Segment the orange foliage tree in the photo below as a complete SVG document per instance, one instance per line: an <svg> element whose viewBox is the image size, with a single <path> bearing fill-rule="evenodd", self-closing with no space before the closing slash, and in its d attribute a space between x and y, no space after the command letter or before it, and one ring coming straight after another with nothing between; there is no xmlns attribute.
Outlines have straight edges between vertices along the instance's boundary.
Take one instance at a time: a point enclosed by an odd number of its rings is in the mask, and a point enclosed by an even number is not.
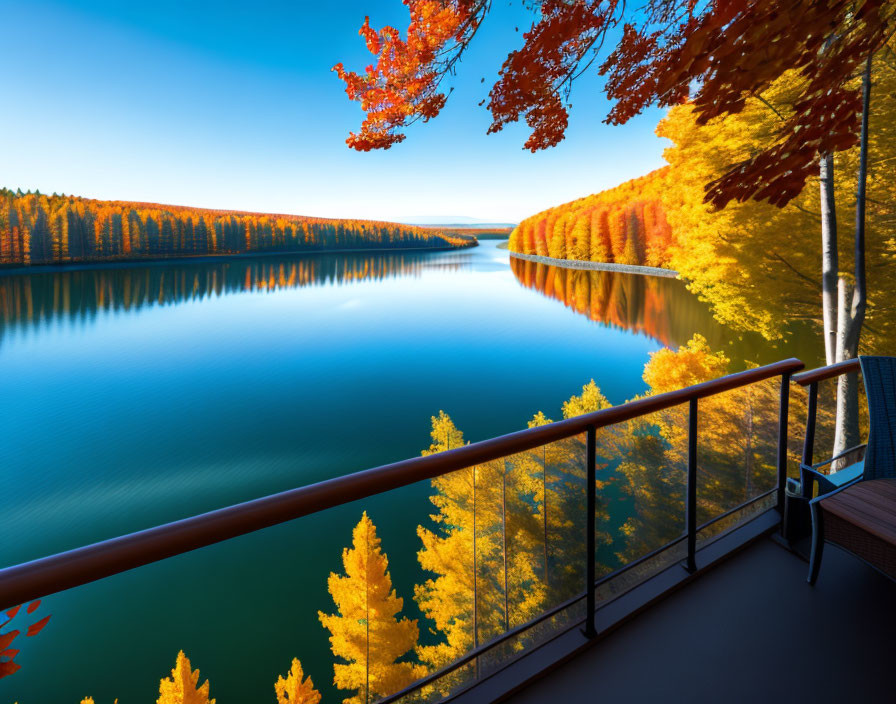
<svg viewBox="0 0 896 704"><path fill-rule="evenodd" d="M896 23L893 6L884 0L735 0L698 3L688 0L650 0L636 9L618 0L541 0L531 3L537 14L519 49L509 53L487 102L493 118L490 133L510 123L525 119L532 132L524 147L534 151L556 145L563 137L568 123L569 91L572 81L594 62L607 41L616 43L601 65L607 95L614 103L605 121L621 125L650 105L669 106L692 100L702 124L717 116L741 112L747 96L760 94L788 69L797 69L806 81L793 115L779 126L776 139L762 151L730 166L724 175L707 186L707 199L719 207L734 199L757 198L782 206L798 194L817 165L819 155L843 150L858 143L862 97L850 79L864 60L888 39ZM347 71L341 63L333 68L345 83L348 97L359 102L366 115L360 131L350 135L346 143L358 150L387 148L404 139L403 129L417 120L427 121L438 114L447 100L441 86L469 45L492 4L487 0L403 0L411 15L406 35L389 26L375 32L366 19L360 31L376 61L362 73Z"/></svg>
<svg viewBox="0 0 896 704"><path fill-rule="evenodd" d="M614 188L543 211L523 220L511 234L508 247L512 251L527 254L600 262L664 267L669 263L670 249L674 240L661 200L669 168L663 168Z"/></svg>

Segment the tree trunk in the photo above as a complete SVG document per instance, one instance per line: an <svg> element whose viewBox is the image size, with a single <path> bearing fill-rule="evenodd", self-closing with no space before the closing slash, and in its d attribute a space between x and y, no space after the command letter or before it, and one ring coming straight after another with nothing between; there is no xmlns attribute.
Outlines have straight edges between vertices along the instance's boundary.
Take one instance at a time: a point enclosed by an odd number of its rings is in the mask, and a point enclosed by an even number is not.
<svg viewBox="0 0 896 704"><path fill-rule="evenodd" d="M850 373L838 377L837 387L835 433L833 451L834 456L849 448L856 446L860 441L858 418L858 395L859 389L858 374ZM857 288L842 276L838 283L838 308L837 361L842 361L856 357L858 352L858 333L861 327L861 320L854 318L853 313L857 296ZM843 463L839 463L832 468L839 469ZM862 303L862 319L864 316L864 303Z"/></svg>
<svg viewBox="0 0 896 704"><path fill-rule="evenodd" d="M867 288L865 258L865 225L869 110L870 106L872 55L868 56L862 82L863 103L860 142L860 154L856 193L855 250L855 280L852 284L842 277L838 283L838 312L837 361L855 358L858 354L861 331L864 321L867 302ZM859 391L857 374L839 376L838 385L836 424L834 450L835 455L859 443L858 395Z"/></svg>
<svg viewBox="0 0 896 704"><path fill-rule="evenodd" d="M836 210L834 191L834 169L832 153L822 154L820 160L821 222L822 246L822 292L824 339L826 364L833 364L836 360L837 320L837 280L839 264L838 253Z"/></svg>

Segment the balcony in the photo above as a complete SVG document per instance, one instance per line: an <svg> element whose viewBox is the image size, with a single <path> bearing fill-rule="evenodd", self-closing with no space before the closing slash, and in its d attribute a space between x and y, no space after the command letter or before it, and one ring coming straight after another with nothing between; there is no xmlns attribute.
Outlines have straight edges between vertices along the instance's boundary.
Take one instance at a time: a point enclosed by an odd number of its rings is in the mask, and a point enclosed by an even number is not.
<svg viewBox="0 0 896 704"><path fill-rule="evenodd" d="M298 538L308 530L296 520L393 491L420 501L420 488L448 477L456 519L443 529L463 549L447 564L460 587L452 597L461 613L463 651L399 691L366 693L368 702L437 702L540 701L560 695L572 701L591 701L604 695L620 701L714 701L856 698L873 702L887 686L896 614L894 585L861 562L830 548L817 586L806 585L806 566L793 535L781 537L787 478L795 473L796 459L812 458L816 441L826 443L829 396L819 385L856 368L852 363L801 377L808 391L790 381L803 366L799 359L785 361L515 433L300 488L0 570L0 608L5 610L45 596L103 587L118 610L145 567L194 559L213 576L221 552L189 553L251 534L262 541L263 529L288 524ZM629 519L607 532L618 496L603 492L605 472L630 472L646 495L630 497ZM232 569L236 594L253 577ZM87 648L84 633L72 630L72 642ZM520 534L530 542L524 549L512 545ZM214 692L223 702L226 689Z"/></svg>

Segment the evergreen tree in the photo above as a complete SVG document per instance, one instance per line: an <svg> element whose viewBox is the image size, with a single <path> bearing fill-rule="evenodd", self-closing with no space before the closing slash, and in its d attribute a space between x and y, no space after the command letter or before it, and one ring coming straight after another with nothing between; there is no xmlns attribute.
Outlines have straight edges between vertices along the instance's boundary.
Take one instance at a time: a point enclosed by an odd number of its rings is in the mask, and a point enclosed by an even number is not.
<svg viewBox="0 0 896 704"><path fill-rule="evenodd" d="M315 689L310 676L303 679L304 675L300 661L294 658L292 661L290 670L285 678L279 676L274 686L278 704L318 704L321 699L320 693Z"/></svg>
<svg viewBox="0 0 896 704"><path fill-rule="evenodd" d="M160 682L160 695L156 704L215 704L215 699L209 699L209 691L210 685L207 679L200 687L198 684L200 673L198 669L193 671L189 660L181 650L177 655L176 663L169 678L163 678Z"/></svg>
<svg viewBox="0 0 896 704"><path fill-rule="evenodd" d="M334 683L339 689L356 691L354 695L345 699L345 704L370 704L375 698L390 695L413 682L421 672L419 666L397 660L416 647L419 633L416 620L398 617L404 601L394 593L388 569L388 559L384 553L374 525L365 512L353 532L352 547L344 549L342 557L345 575L331 574L328 580L328 588L338 610L337 614L329 615L319 612L320 622L331 632L330 641L333 654L347 662L334 664Z"/></svg>
<svg viewBox="0 0 896 704"><path fill-rule="evenodd" d="M431 481L436 493L430 499L439 512L431 517L436 525L434 531L419 525L418 532L422 545L417 557L423 569L435 575L415 588L415 597L421 609L445 638L442 642L417 648L419 657L432 670L444 666L470 650L537 615L544 601L546 588L538 566L543 550L541 526L533 509L534 489L530 475L515 455L454 472ZM425 455L461 446L463 435L443 411L432 419L432 443ZM469 668L461 668L440 683L446 690L467 675Z"/></svg>

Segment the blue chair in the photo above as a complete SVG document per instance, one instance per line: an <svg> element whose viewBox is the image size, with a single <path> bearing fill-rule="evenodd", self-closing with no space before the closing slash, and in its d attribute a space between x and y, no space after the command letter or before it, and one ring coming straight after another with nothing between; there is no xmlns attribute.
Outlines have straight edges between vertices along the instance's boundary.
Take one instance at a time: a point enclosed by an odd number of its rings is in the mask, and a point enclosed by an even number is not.
<svg viewBox="0 0 896 704"><path fill-rule="evenodd" d="M892 517L896 515L896 482L876 480L896 480L896 357L860 356L860 362L868 403L870 429L863 459L831 474L825 475L818 471L819 467L829 464L838 458L810 467L800 467L804 496L811 498L811 481L818 483L819 495L810 501L813 526L812 552L810 560L809 583L814 585L818 574L824 542L835 542L891 576L896 562L896 545L891 545L893 522ZM857 502L872 500L875 508L868 512L856 510ZM825 535L826 515L835 529ZM857 450L853 448L839 457ZM874 487L864 482L875 482Z"/></svg>

